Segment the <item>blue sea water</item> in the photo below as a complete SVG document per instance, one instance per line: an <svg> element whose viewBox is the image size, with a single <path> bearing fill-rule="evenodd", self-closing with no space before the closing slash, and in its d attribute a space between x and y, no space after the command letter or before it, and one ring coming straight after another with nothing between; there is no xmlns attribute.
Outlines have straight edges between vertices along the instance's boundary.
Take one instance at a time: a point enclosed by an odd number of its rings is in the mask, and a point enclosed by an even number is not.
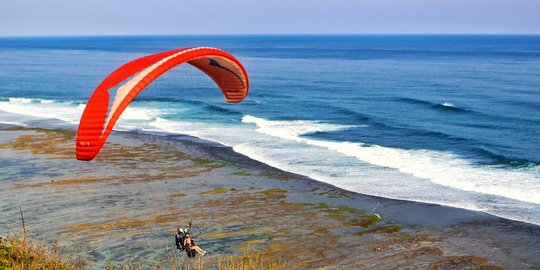
<svg viewBox="0 0 540 270"><path fill-rule="evenodd" d="M180 66L161 77L139 95L117 124L116 130L162 135L187 134L229 146L239 153L281 169L311 177L354 192L390 198L438 204L481 211L510 219L540 224L540 36L425 36L301 36L153 36L111 37L48 37L0 38L0 122L32 127L75 128L88 98L100 81L121 64L146 54L182 47L209 46L221 48L238 57L244 64L250 76L251 89L247 99L240 104L227 104L211 80L190 65Z"/></svg>

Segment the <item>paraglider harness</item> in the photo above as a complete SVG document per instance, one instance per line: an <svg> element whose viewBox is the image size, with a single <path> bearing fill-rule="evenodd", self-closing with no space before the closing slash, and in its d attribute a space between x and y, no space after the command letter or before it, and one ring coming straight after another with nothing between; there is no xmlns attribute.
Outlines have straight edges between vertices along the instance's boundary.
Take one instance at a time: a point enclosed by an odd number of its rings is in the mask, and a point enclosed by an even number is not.
<svg viewBox="0 0 540 270"><path fill-rule="evenodd" d="M188 228L184 229L180 228L178 233L175 236L175 242L176 246L180 251L184 251L185 250L189 258L193 258L195 257L197 253L194 249L189 249L184 243L187 235L188 233L191 237L192 241L190 244L195 245L194 241L192 240L194 239L199 236L202 232L200 230L195 236L191 236L192 234L191 231L191 223L190 221Z"/></svg>

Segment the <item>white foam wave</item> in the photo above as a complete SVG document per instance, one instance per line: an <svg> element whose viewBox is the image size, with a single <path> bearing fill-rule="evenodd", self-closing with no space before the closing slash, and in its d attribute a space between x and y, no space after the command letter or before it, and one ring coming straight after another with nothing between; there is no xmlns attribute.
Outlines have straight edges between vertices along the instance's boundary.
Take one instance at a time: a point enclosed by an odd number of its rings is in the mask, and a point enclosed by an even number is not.
<svg viewBox="0 0 540 270"><path fill-rule="evenodd" d="M77 123L82 113L78 108L69 103L55 103L54 101L46 100L46 102L40 102L44 100L39 100L39 102L33 101L37 99L21 98L9 98L9 102L0 102L0 110L10 113L24 115L39 118L50 118L72 123Z"/></svg>
<svg viewBox="0 0 540 270"><path fill-rule="evenodd" d="M301 120L285 121L268 121L264 119L248 115L247 115L242 118L242 122L247 123L253 123L257 125L259 129L259 132L286 139L299 139L298 136L305 135L317 132L330 132L348 129L354 127L354 126L325 123L318 121Z"/></svg>
<svg viewBox="0 0 540 270"><path fill-rule="evenodd" d="M21 122L17 121L12 121L0 120L0 124L7 124L9 125L22 126L24 127L29 126Z"/></svg>
<svg viewBox="0 0 540 270"><path fill-rule="evenodd" d="M37 118L43 118L56 119L73 124L78 124L81 116L87 104L82 104L75 102L58 102L55 100L23 98L8 98L8 101L0 102L0 110L8 113L29 116ZM161 109L147 108L140 106L129 106L122 114L119 121L119 127L123 124L130 125L135 121L146 121L153 120L161 114Z"/></svg>
<svg viewBox="0 0 540 270"><path fill-rule="evenodd" d="M46 104L55 102L55 100L46 99L30 98L18 98L10 97L12 98L8 98L9 102L18 103L42 103Z"/></svg>
<svg viewBox="0 0 540 270"><path fill-rule="evenodd" d="M152 120L156 118L163 113L160 109L137 107L130 106L132 107L127 107L124 111L121 116L122 119L127 120Z"/></svg>
<svg viewBox="0 0 540 270"><path fill-rule="evenodd" d="M440 105L447 107L455 107L455 105L449 102L444 102Z"/></svg>
<svg viewBox="0 0 540 270"><path fill-rule="evenodd" d="M346 142L337 142L309 139L301 137L302 132L293 132L297 130L305 130L305 123L300 121L271 121L259 118L250 117L245 123L253 123L257 125L257 131L264 134L311 145L326 148L371 164L383 167L395 169L401 172L429 180L437 184L461 190L490 194L536 204L540 204L540 177L533 173L487 166L479 166L452 153L429 150L410 150L391 148L374 145L365 145L360 143ZM308 128L306 130L316 130Z"/></svg>
<svg viewBox="0 0 540 270"><path fill-rule="evenodd" d="M8 98L9 102L13 102L26 103L31 103L32 101L32 99L28 98Z"/></svg>
<svg viewBox="0 0 540 270"><path fill-rule="evenodd" d="M155 120L149 123L149 126L155 127L166 132L176 134L188 134L188 131L192 130L193 132L193 127L191 123L184 122L172 121L159 117L158 116Z"/></svg>
<svg viewBox="0 0 540 270"><path fill-rule="evenodd" d="M224 145L232 147L235 145L245 142L246 138L257 134L249 133L249 130L241 129L243 130L235 130L231 133L231 126L226 124L177 121L169 120L158 117L147 125L169 133L176 134L184 134L220 143Z"/></svg>

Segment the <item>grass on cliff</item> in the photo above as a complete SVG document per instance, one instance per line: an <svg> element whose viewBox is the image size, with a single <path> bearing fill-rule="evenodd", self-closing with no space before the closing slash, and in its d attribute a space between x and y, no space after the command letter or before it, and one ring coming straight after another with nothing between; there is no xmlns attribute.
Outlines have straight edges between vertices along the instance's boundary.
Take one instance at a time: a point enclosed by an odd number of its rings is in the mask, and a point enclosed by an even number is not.
<svg viewBox="0 0 540 270"><path fill-rule="evenodd" d="M56 270L75 269L75 266L70 263L65 262L62 257L54 247L51 248L43 245L37 245L24 240L18 239L12 237L4 238L0 236L0 270L15 269L49 269Z"/></svg>
<svg viewBox="0 0 540 270"><path fill-rule="evenodd" d="M159 263L153 265L133 263L116 265L107 265L105 270L132 270L155 269L186 270L205 270L209 269L226 270L258 270L262 269L281 270L286 269L281 259L273 256L266 252L254 251L256 252L248 252L241 255L217 255L210 257L199 257L192 259L183 258L179 260L170 258L167 262Z"/></svg>
<svg viewBox="0 0 540 270"><path fill-rule="evenodd" d="M83 263L68 262L65 256L60 253L57 248L53 246L39 245L20 239L13 237L4 238L0 236L0 270L16 269L33 270L44 269L59 270L90 269ZM210 257L198 257L195 259L179 261L171 260L167 262L154 265L151 269L195 269L199 270L212 269L228 270L235 269L241 269L245 270L254 269L285 269L282 260L264 252L248 252L240 255L218 255ZM105 268L109 270L148 269L148 266L144 267L137 264L122 264L118 265L109 265Z"/></svg>

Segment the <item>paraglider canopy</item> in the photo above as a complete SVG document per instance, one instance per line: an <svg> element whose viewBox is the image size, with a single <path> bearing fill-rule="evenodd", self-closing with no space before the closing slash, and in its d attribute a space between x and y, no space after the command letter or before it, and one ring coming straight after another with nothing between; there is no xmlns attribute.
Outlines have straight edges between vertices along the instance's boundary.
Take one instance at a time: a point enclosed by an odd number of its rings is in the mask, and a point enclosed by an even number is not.
<svg viewBox="0 0 540 270"><path fill-rule="evenodd" d="M153 54L139 58L125 64L114 71L105 78L92 94L81 117L78 129L76 145L76 156L78 160L92 160L99 152L121 114L136 96L148 85L157 78L174 67L186 62L194 66L209 76L221 90L227 101L234 103L242 101L247 95L249 87L249 82L247 74L243 66L236 58L224 51L215 48L201 47L179 49ZM124 83L117 87L120 83Z"/></svg>

